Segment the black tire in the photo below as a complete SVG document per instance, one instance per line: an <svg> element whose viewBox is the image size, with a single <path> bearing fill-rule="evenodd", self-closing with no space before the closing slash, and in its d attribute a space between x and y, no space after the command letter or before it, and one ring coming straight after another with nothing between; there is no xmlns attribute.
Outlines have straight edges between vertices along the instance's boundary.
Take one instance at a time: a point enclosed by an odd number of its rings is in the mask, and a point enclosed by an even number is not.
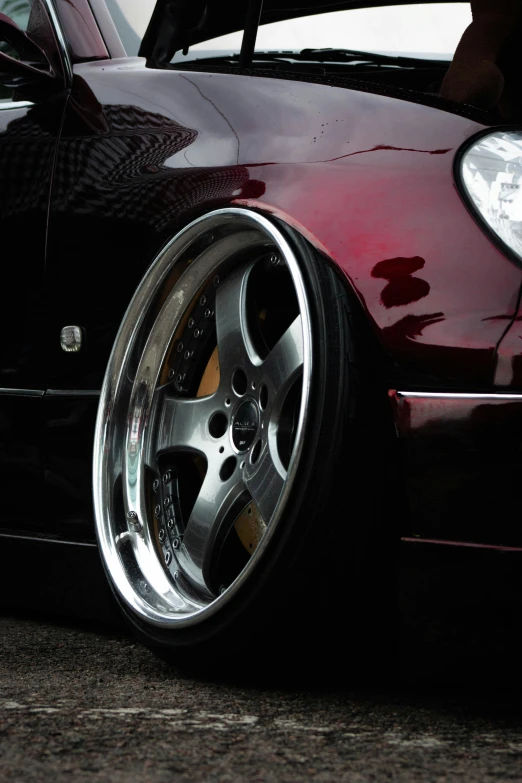
<svg viewBox="0 0 522 783"><path fill-rule="evenodd" d="M103 558L109 580L124 614L139 638L165 656L202 668L231 666L235 670L252 667L252 661L278 660L277 669L309 669L320 657L359 668L378 656L380 672L393 649L393 630L396 625L397 511L396 477L393 470L393 434L382 373L383 362L358 304L345 279L297 233L280 224L272 229L285 239L298 264L307 305L313 366L304 420L300 435L300 456L280 514L266 544L248 561L247 577L233 583L234 589L209 599L212 610L202 611L196 621L165 627L152 623L134 610L117 585L108 560ZM100 430L107 427L107 403L115 398L107 389L114 375L114 361L109 369L98 421L97 448L106 447L107 441L100 442ZM220 210L230 221L264 220L243 210ZM98 490L97 523L103 556L106 524ZM208 216L201 221L198 242L209 224L215 236L215 218ZM100 471L108 468L95 454L95 483L100 487ZM115 426L111 448L122 434ZM279 429L283 429L283 413L279 413Z"/></svg>

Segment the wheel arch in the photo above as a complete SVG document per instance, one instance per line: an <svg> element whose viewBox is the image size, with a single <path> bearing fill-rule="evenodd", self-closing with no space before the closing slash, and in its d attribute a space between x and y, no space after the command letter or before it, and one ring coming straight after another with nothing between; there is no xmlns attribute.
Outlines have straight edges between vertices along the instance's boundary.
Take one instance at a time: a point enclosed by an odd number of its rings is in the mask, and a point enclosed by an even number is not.
<svg viewBox="0 0 522 783"><path fill-rule="evenodd" d="M388 491L377 493L371 489L376 481L379 486L379 466L386 461L385 451L379 445L387 439L388 427L380 427L383 418L373 405L374 393L378 392L382 401L385 389L374 387L366 394L366 383L357 381L362 367L371 364L365 351L360 361L355 347L354 330L358 315L353 313L346 284L333 264L318 258L318 263L314 265L314 256L318 253L302 235L286 225L278 225L279 231L286 235L272 243L270 241L277 233L267 227L265 218L265 240L268 233L269 242L262 241L263 253L268 254L267 267L273 269L271 243L288 249L287 264L295 271L294 283L301 278L300 267L306 268L304 288L299 282L305 301L309 299L311 289L305 286L316 283L317 294L310 308L313 317L308 317L308 301L304 322L314 325L315 336L310 343L312 351L318 346L321 353L320 360L314 364L313 396L305 414L309 417L303 442L307 445L299 450L302 457L299 476L307 479L292 489L292 495L288 497L286 522L290 521L293 529L292 540L287 525L279 525L274 536L267 538L271 553L285 553L292 565L298 552L303 561L299 567L299 578L308 581L308 552L318 534L310 519L314 516L323 527L327 520L326 530L330 535L342 519L347 522L341 526L342 537L349 549L350 571L361 573L361 563L352 552L360 547L365 556L372 552L371 571L375 572L376 565L382 564L384 574L390 570L389 551L377 538L377 506L382 507L375 495L383 495L385 501L389 502ZM153 307L158 293L157 285L149 285L148 280L144 280L126 316L128 322L119 335L111 361L115 366L109 367L99 412L93 479L99 486L95 496L100 544L110 567L120 562L113 554L114 548L108 539L114 539L114 546L135 546L137 562L141 559L142 546L154 543L145 538L145 543L131 543L154 523L140 523L148 519L144 502L140 505L140 497L146 498L148 494L128 491L123 502L124 517L119 511L112 516L107 498L113 497L113 505L121 506L117 489L118 471L127 470L126 463L120 456L123 427L130 433L126 439L130 466L128 487L139 486L131 457L137 454L142 422L145 431L148 415L147 408L152 409L152 402L145 401L141 391L147 384L145 372L152 378L160 378L159 372L149 370L155 360L149 359L155 352L161 364L164 353L157 349L155 336L142 343L133 336L133 331L142 327L148 331L146 314L138 325L133 315L141 311L141 305L148 298ZM163 257L158 257L158 265L152 276L156 275L158 286L168 279L163 272L172 268L171 262L177 263L188 249L192 252L191 240L198 236L198 220L189 225L185 236L175 235L180 246L170 258L166 248ZM216 223L209 222L206 236L200 234L205 246L201 256L206 255L206 261L200 262L200 255L187 255L189 274L201 263L210 263L212 252L219 254L219 245L223 237L215 231ZM347 480L352 482L355 494L359 495L366 516L360 520L347 505L343 487ZM150 599L142 597L142 587L146 594L157 581L150 579L149 557L143 559L144 569L142 576L148 573L146 582L137 581L140 601L147 603ZM215 269L205 266L194 284L194 290L199 291L200 280L217 280L220 285L232 275L226 268L222 280L213 277ZM163 628L170 621L167 615L170 608L164 609L160 606L154 615L147 609L146 621L153 619L154 625ZM140 361L135 377L126 371L133 364L131 353L135 351L141 352L143 344L147 360ZM345 566L341 552L328 552L333 571L340 573ZM270 568L263 577L264 583L275 570L268 549L260 555L260 564ZM297 517L300 507L307 512L302 516L306 522L306 543L303 537L301 527L297 528ZM107 446L113 438L115 470L110 463L104 467L107 454L112 452ZM363 494L357 478L360 470L368 473L365 485L369 490ZM231 588L231 600L247 594L241 585ZM115 572L122 595L127 595L119 565ZM117 401L121 398L123 406L119 415L120 426L116 420ZM384 533L384 540L391 536L391 525L387 524ZM171 283L173 290L177 283L186 279L184 274ZM252 211L237 208L232 210L237 215ZM284 576L279 565L276 583ZM108 484L103 477L112 471L113 475ZM186 626L186 634L192 634L192 623ZM110 430L109 419L112 414L116 419ZM130 607L135 609L132 596L127 599ZM138 498L138 505L130 505L131 494L133 500ZM240 293L233 300L240 302L244 294ZM345 436L349 431L354 436L349 442ZM127 572L134 574L133 560ZM302 262L297 261L297 251L302 253ZM179 308L188 308L181 298ZM163 505L159 505L160 512L154 511L155 516L160 516ZM322 311L323 317L317 320L317 311ZM303 341L306 346L305 329L303 325ZM375 440L367 435L369 431L375 434ZM369 574L362 574L366 585ZM308 363L303 362L303 377ZM203 215L203 226L205 216L212 216L212 211ZM193 641L199 643L199 631ZM155 632L151 638L161 641ZM355 615L361 610L357 605L354 610ZM165 560L167 567L172 562L170 558ZM176 572L173 576L174 584L178 578ZM208 269L212 269L212 275L208 277ZM207 306L208 297L201 306ZM384 567L388 556L388 569ZM258 263L255 258L248 263ZM163 590L163 580L158 586ZM272 282L272 290L278 290ZM289 475L293 469L290 463ZM107 508L110 514L106 520ZM129 523L123 522L125 516ZM307 503L303 500L306 493ZM123 390L120 394L119 385Z"/></svg>
<svg viewBox="0 0 522 783"><path fill-rule="evenodd" d="M332 269L345 291L356 314L356 326L360 334L366 350L371 356L371 364L380 380L390 385L394 379L394 360L385 347L380 335L380 331L354 281L347 271L339 262L330 248L321 241L319 237L300 220L296 215L263 201L238 199L224 205L204 205L184 216L169 240L163 243L155 258L170 241L187 226L197 219L209 215L217 209L233 208L260 214L283 231L291 242L305 242ZM153 258L143 271L144 274L154 260Z"/></svg>

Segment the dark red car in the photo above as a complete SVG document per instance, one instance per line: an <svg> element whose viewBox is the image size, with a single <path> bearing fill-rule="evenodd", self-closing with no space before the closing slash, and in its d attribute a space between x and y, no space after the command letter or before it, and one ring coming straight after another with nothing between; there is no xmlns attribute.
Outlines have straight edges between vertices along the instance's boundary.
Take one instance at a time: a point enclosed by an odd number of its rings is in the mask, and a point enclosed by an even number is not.
<svg viewBox="0 0 522 783"><path fill-rule="evenodd" d="M502 105L452 100L439 94L451 61L440 56L325 48L255 49L257 26L309 16L318 27L323 13L387 4L379 2L157 0L154 9L120 0L0 0L0 210L2 253L0 372L1 545L18 547L13 590L23 577L26 547L38 546L44 563L52 552L97 547L116 600L138 634L150 644L208 660L270 647L282 635L320 646L350 628L356 640L375 638L393 609L398 551L421 544L512 549L522 547L518 521L522 412L522 130L516 108L507 116ZM245 29L240 50L218 51L208 40ZM138 8L145 21L140 35L130 21Z"/></svg>

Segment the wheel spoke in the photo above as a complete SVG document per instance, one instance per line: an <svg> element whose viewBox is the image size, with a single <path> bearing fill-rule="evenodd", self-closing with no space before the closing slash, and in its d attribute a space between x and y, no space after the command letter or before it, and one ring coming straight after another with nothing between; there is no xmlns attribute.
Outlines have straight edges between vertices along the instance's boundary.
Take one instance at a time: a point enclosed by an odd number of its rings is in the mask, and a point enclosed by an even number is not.
<svg viewBox="0 0 522 783"><path fill-rule="evenodd" d="M277 394L281 389L286 390L303 366L303 340L301 316L298 316L286 330L263 362L262 369L263 376L269 379Z"/></svg>
<svg viewBox="0 0 522 783"><path fill-rule="evenodd" d="M251 267L246 268L243 266L233 272L220 284L216 296L216 327L221 377L228 378L234 367L238 365L244 367L250 363L247 335L243 303L248 274Z"/></svg>
<svg viewBox="0 0 522 783"><path fill-rule="evenodd" d="M245 473L244 480L247 488L257 506L262 517L266 525L269 525L281 494L285 481L286 475L282 466L278 468L273 459L269 447L265 447L253 473L249 474Z"/></svg>
<svg viewBox="0 0 522 783"><path fill-rule="evenodd" d="M213 548L217 538L223 531L224 526L231 526L236 516L232 510L245 488L236 476L222 483L210 466L189 519L178 556L179 564L192 580L198 584L208 587L207 576Z"/></svg>
<svg viewBox="0 0 522 783"><path fill-rule="evenodd" d="M175 449L188 449L195 450L205 453L209 443L209 438L207 430L207 422L213 410L214 404L211 397L204 397L191 399L185 398L176 398L164 396L160 404L161 408L158 417L158 427L154 441L153 447L156 454L164 450Z"/></svg>

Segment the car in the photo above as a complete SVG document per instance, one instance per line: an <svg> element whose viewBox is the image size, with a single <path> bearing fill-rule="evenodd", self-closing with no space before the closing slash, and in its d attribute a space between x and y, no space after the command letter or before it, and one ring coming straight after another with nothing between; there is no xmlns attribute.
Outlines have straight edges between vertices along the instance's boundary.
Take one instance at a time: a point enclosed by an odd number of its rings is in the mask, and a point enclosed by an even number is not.
<svg viewBox="0 0 522 783"><path fill-rule="evenodd" d="M400 552L484 549L516 552L522 545L517 519L522 413L521 213L522 127L499 99L450 98L453 63L441 50L361 50L356 48L255 48L258 26L308 22L318 31L325 14L354 14L371 5L374 19L386 17L386 2L293 0L219 4L210 0L145 3L117 0L0 0L0 210L4 291L0 316L1 538L12 598L23 593L37 561L41 572L27 599L33 607L49 588L66 600L74 584L90 596L96 590L97 567L59 577L56 569L87 549L100 563L116 604L139 638L162 654L196 662L269 659L284 641L309 652L341 649L345 660L384 644L395 624L397 571ZM455 15L464 5L447 3L445 9Z"/></svg>

